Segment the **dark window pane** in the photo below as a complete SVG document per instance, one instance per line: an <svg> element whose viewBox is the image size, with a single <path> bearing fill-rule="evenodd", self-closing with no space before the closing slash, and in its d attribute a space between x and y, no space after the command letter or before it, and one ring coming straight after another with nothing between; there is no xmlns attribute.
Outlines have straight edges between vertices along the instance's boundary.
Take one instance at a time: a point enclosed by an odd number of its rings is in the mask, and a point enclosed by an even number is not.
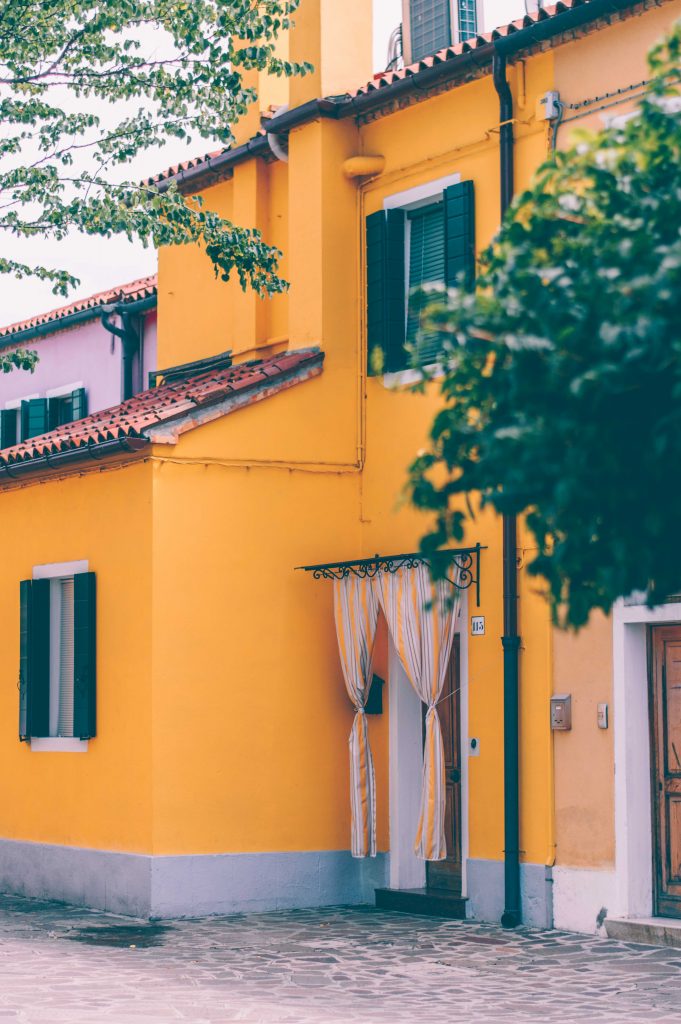
<svg viewBox="0 0 681 1024"><path fill-rule="evenodd" d="M407 342L412 345L417 344L419 360L423 362L431 361L437 357L438 348L437 335L420 330L420 316L425 303L424 295L414 294L414 289L429 283L445 283L445 228L443 204L439 203L409 213L410 229L409 260L409 291L407 325Z"/></svg>

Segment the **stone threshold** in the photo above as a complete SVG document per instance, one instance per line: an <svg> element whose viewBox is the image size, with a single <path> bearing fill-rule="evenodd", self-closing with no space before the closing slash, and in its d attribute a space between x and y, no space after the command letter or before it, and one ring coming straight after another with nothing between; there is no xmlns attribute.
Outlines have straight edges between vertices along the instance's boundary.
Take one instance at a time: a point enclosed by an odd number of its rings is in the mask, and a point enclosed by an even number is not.
<svg viewBox="0 0 681 1024"><path fill-rule="evenodd" d="M377 908L408 913L464 920L466 916L466 909L467 899L456 895L446 890L422 889L409 889L401 890L386 888L377 888L375 892Z"/></svg>
<svg viewBox="0 0 681 1024"><path fill-rule="evenodd" d="M658 917L648 918L607 918L604 923L606 932L609 938L625 941L657 946L663 946L681 948L681 919Z"/></svg>

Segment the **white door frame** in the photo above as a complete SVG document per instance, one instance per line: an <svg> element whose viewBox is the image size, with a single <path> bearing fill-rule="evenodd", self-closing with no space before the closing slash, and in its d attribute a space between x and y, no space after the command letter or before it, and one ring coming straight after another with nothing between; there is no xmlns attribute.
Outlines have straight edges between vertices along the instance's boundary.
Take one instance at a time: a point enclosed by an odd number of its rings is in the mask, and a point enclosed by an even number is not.
<svg viewBox="0 0 681 1024"><path fill-rule="evenodd" d="M425 863L415 855L413 847L418 821L423 766L421 702L408 681L391 638L389 641L389 669L388 692L389 720L389 815L390 837L390 889L424 888L425 884ZM461 762L462 884L464 896L466 891L466 864L468 848L468 672L467 593L463 592L458 614L457 628L460 632L460 674Z"/></svg>
<svg viewBox="0 0 681 1024"><path fill-rule="evenodd" d="M653 911L653 826L651 800L651 753L650 744L647 645L647 626L681 623L681 603L669 603L652 608L619 600L613 610L613 690L614 712L616 879L617 889L617 917L650 917Z"/></svg>

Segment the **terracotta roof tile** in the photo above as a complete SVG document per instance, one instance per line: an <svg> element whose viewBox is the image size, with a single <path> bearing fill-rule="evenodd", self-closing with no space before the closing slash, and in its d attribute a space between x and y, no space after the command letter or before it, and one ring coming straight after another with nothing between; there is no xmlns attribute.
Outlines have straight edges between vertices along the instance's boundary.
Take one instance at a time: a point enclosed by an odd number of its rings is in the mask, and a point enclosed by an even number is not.
<svg viewBox="0 0 681 1024"><path fill-rule="evenodd" d="M42 325L54 322L57 331L59 320L78 312L99 307L113 303L131 302L155 295L157 290L157 275L152 275L102 291L41 314L0 328L0 345L7 346L11 341L13 335Z"/></svg>
<svg viewBox="0 0 681 1024"><path fill-rule="evenodd" d="M143 185L157 185L194 168L204 166L207 173L211 171L210 162L230 151L231 146L226 146L201 156L193 157L167 168L160 172L149 177L143 181ZM266 135L265 129L261 129L256 133L256 137ZM261 115L269 119L273 114L268 110Z"/></svg>
<svg viewBox="0 0 681 1024"><path fill-rule="evenodd" d="M45 456L90 447L120 438L144 438L144 431L195 410L219 402L233 394L241 396L250 389L255 393L265 384L269 391L279 378L283 386L296 371L321 365L324 354L315 348L284 353L264 359L206 371L147 390L116 406L96 413L0 451L0 467L13 467Z"/></svg>

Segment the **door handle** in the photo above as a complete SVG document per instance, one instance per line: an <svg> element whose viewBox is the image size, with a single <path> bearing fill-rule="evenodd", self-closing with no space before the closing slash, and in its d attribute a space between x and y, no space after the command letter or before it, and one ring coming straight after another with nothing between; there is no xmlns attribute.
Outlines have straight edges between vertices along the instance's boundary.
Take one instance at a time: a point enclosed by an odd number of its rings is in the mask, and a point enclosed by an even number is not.
<svg viewBox="0 0 681 1024"><path fill-rule="evenodd" d="M448 781L452 783L456 783L460 782L461 776L459 769L452 769L447 772Z"/></svg>

